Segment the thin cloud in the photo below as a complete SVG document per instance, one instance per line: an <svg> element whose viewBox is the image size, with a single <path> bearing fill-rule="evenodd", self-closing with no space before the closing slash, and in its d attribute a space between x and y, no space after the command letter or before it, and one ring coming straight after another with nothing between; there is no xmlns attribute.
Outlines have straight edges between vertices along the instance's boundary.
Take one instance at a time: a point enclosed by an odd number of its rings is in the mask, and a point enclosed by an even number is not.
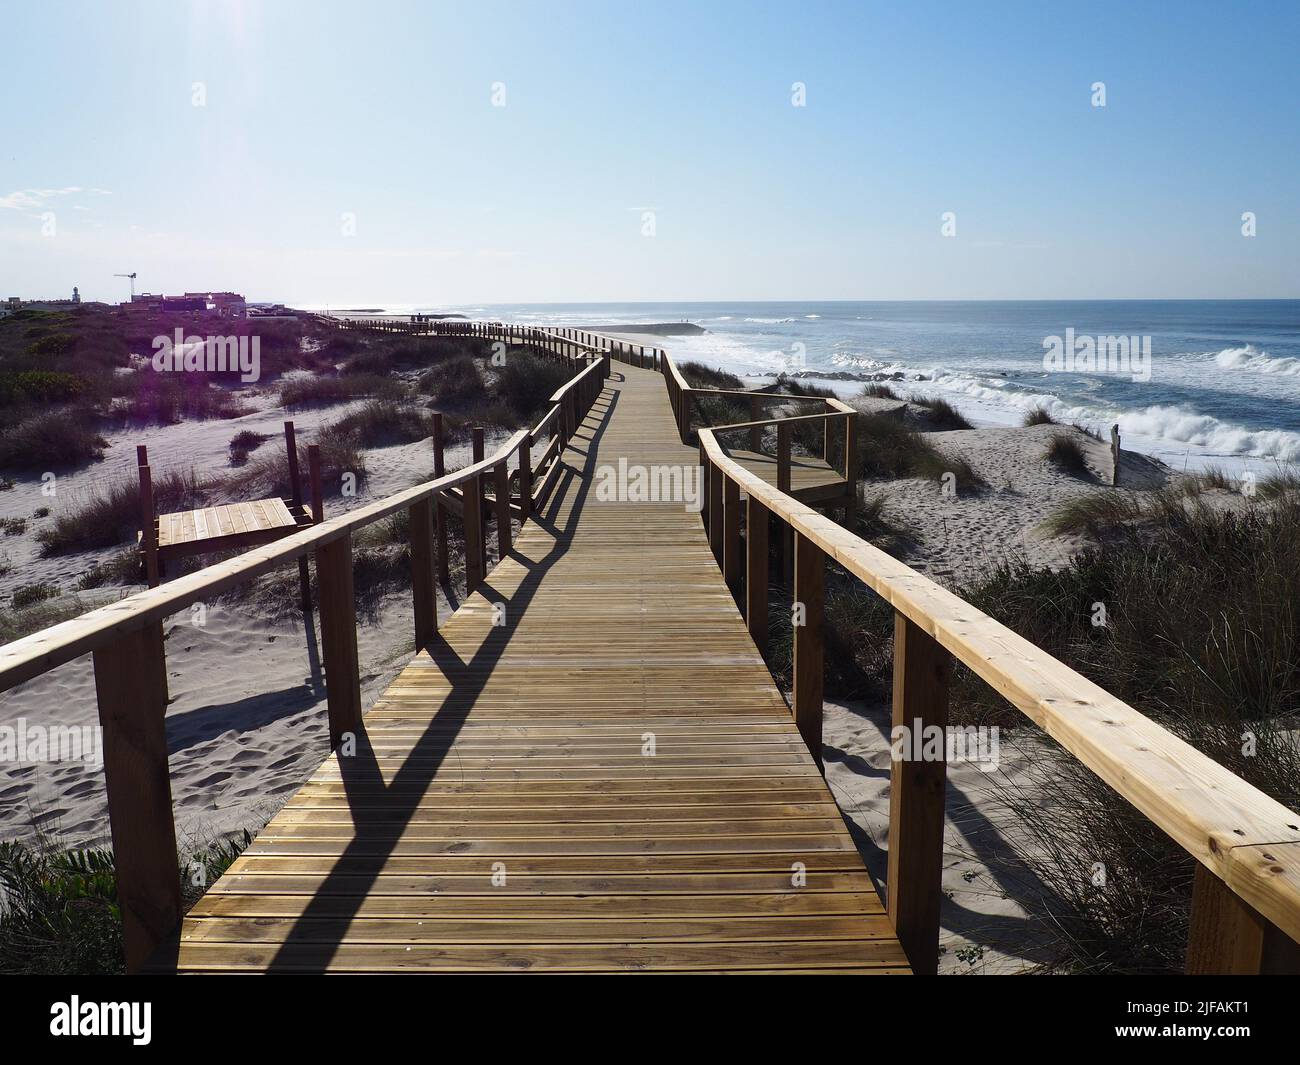
<svg viewBox="0 0 1300 1065"><path fill-rule="evenodd" d="M47 201L54 198L79 193L83 191L79 185L54 189L34 189L18 190L0 197L0 209L20 210L36 210L45 206ZM104 194L109 194L102 190L91 190L100 191Z"/></svg>

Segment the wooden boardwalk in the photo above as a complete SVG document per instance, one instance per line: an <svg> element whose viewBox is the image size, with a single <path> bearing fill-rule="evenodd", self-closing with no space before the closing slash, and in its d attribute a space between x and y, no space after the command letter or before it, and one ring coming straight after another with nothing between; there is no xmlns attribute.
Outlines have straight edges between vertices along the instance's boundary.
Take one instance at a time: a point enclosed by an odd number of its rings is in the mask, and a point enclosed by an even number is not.
<svg viewBox="0 0 1300 1065"><path fill-rule="evenodd" d="M596 467L618 463L695 467L698 453L680 443L660 374L616 363L604 390L566 449L556 489L501 562L368 712L359 751L332 755L195 907L152 967L183 971L908 972L905 956L839 813L718 571L698 515L673 502L623 502L598 499Z"/></svg>

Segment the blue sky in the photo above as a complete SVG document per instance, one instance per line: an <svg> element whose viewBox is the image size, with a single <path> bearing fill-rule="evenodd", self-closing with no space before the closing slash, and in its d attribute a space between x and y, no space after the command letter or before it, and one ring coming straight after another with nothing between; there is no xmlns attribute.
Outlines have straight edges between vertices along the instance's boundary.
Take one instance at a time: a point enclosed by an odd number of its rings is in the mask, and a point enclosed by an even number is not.
<svg viewBox="0 0 1300 1065"><path fill-rule="evenodd" d="M521 3L247 2L43 3L6 9L6 63L0 67L0 295L123 298L129 269L147 291L232 288L257 299L329 304L712 299L1300 297L1300 67L1295 57L1300 5L1164 3ZM1107 107L1092 107L1092 84L1105 82ZM1241 236L1244 211L1255 212L1257 236ZM791 106L793 83L806 84L806 107ZM943 213L956 213L956 236L941 236ZM644 210L654 210L654 236L643 236ZM493 84L504 84L505 106L493 106ZM207 106L192 105L201 81Z"/></svg>

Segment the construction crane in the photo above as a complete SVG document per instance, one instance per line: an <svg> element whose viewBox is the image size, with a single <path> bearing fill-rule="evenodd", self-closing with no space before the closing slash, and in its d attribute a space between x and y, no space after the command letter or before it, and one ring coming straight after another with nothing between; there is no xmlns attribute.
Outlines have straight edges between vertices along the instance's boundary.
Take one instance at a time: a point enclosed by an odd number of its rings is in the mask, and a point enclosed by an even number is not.
<svg viewBox="0 0 1300 1065"><path fill-rule="evenodd" d="M130 288L131 300L134 301L134 281L137 275L135 271L130 273L121 273L115 274L112 276L130 279Z"/></svg>

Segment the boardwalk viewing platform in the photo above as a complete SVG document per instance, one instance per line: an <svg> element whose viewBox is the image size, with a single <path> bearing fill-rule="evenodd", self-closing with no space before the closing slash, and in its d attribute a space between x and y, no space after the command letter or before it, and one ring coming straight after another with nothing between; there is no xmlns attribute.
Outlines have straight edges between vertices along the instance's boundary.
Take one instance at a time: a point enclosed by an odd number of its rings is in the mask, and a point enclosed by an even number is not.
<svg viewBox="0 0 1300 1065"><path fill-rule="evenodd" d="M364 737L354 756L332 755L183 921L175 964L181 970L770 970L906 971L908 966L853 842L713 560L699 517L676 502L601 502L594 491L597 464L689 467L696 454L680 442L659 374L618 363L563 453L555 491L496 567L366 715Z"/></svg>
<svg viewBox="0 0 1300 1065"><path fill-rule="evenodd" d="M458 333L529 346L573 366L544 418L481 461L0 648L0 691L93 651L129 969L174 972L757 972L898 974L934 972L938 953L945 763L899 758L891 768L889 863L883 898L864 865L821 773L823 573L832 566L864 584L894 608L894 724L946 727L952 664L961 661L1173 838L1197 861L1189 972L1295 971L1300 930L1300 817L951 593L849 533L822 511L854 507L854 410L835 400L815 400L813 414L757 408L793 397L755 399L749 422L709 427L692 418L697 395L665 353L570 330L545 331L485 323L420 322L356 327ZM164 619L202 598L309 556L314 562L333 751L190 911L182 915L167 760ZM403 510L409 515L416 656L367 713L360 703L351 565L352 532ZM598 489L601 471L622 466L703 474L703 514L674 499L610 498ZM802 618L794 627L793 690L788 703L766 666L770 584L786 582ZM435 598L452 513L463 515L467 593L452 616L438 619ZM791 454L792 425L825 428L821 456ZM495 565L489 568L488 529L495 519Z"/></svg>

